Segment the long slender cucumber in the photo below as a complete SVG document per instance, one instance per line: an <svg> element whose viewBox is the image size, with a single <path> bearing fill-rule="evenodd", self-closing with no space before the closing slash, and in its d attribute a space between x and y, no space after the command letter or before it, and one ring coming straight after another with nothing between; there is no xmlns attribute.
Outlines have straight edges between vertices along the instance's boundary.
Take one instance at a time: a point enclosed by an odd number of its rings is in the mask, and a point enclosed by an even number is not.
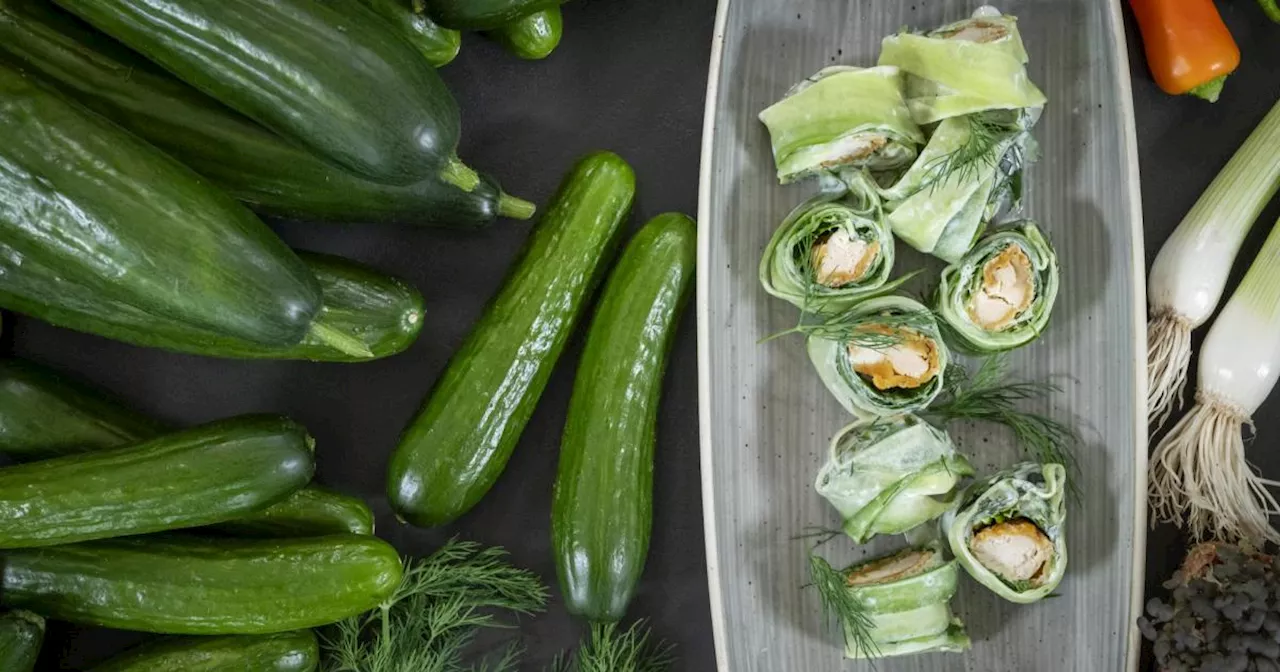
<svg viewBox="0 0 1280 672"><path fill-rule="evenodd" d="M473 507L493 485L504 468L589 297L603 275L632 202L635 176L625 160L603 151L585 157L568 173L499 291L434 386L421 410L408 426L390 460L388 496L397 514L415 525L432 526L450 522Z"/></svg>
<svg viewBox="0 0 1280 672"><path fill-rule="evenodd" d="M663 375L680 316L693 284L696 249L695 223L683 214L663 214L650 221L634 236L611 274L590 327L572 395L563 436L552 509L553 547L559 579L568 612L596 622L621 621L641 576L648 550L651 527L655 435Z"/></svg>
<svg viewBox="0 0 1280 672"><path fill-rule="evenodd" d="M28 609L67 622L146 632L195 635L264 634L320 626L368 611L378 605L400 585L403 567L395 548L375 537L352 535L273 540L205 539L190 537L133 537L0 552L0 604Z"/></svg>
<svg viewBox="0 0 1280 672"><path fill-rule="evenodd" d="M45 633L45 622L43 618L33 613L23 610L15 610L0 615L0 670L7 672L32 672L37 662Z"/></svg>
<svg viewBox="0 0 1280 672"><path fill-rule="evenodd" d="M317 668L319 661L318 643L314 634L309 629L275 634L207 637L168 637L136 647L89 669L89 672L311 672Z"/></svg>

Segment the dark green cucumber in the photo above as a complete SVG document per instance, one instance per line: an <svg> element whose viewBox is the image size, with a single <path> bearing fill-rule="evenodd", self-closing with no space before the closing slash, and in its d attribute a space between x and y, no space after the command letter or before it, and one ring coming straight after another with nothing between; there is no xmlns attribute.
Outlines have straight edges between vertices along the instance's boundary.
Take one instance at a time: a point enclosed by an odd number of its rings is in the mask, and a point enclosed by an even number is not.
<svg viewBox="0 0 1280 672"><path fill-rule="evenodd" d="M139 646L91 668L88 672L312 672L319 664L318 644L315 635L309 629L291 632L263 635L207 637L181 637L165 638Z"/></svg>
<svg viewBox="0 0 1280 672"><path fill-rule="evenodd" d="M568 612L596 622L621 621L641 576L649 546L652 514L652 491L655 433L663 376L678 322L693 284L697 237L693 221L681 214L663 214L647 223L626 247L609 278L589 330L570 403L563 437L552 509L552 536L558 576Z"/></svg>
<svg viewBox="0 0 1280 672"><path fill-rule="evenodd" d="M418 50L421 55L434 67L440 67L454 60L459 52L461 43L461 35L459 31L442 27L430 18L421 5L421 0L360 0L367 6L389 23L397 33Z"/></svg>
<svg viewBox="0 0 1280 672"><path fill-rule="evenodd" d="M427 13L443 26L463 30L493 30L512 23L535 12L557 7L567 0L426 0Z"/></svg>
<svg viewBox="0 0 1280 672"><path fill-rule="evenodd" d="M107 393L32 363L16 359L0 360L0 453L20 462L97 451L140 442L173 431L169 427L133 411ZM373 534L373 515L369 507L360 500L316 486L309 486L266 508L212 527L218 530L240 536L314 536L347 532L361 534Z"/></svg>
<svg viewBox="0 0 1280 672"><path fill-rule="evenodd" d="M383 601L399 586L403 570L395 548L375 537L356 535L329 536L278 540L204 539L192 537L133 537L0 552L0 603L41 613L46 617L75 623L162 634L218 635L227 634L265 634L320 626L368 611Z"/></svg>
<svg viewBox="0 0 1280 672"><path fill-rule="evenodd" d="M556 6L536 12L488 33L488 35L517 57L528 60L540 60L550 55L558 45L561 39L563 30L562 14L560 7Z"/></svg>
<svg viewBox="0 0 1280 672"><path fill-rule="evenodd" d="M173 322L263 345L284 346L301 342L322 304L319 285L304 264L266 226L241 205L211 187L189 169L110 122L69 101L16 70L0 65L0 220L0 305L67 327L90 331L93 324ZM134 342L150 345L145 335Z"/></svg>
<svg viewBox="0 0 1280 672"><path fill-rule="evenodd" d="M457 103L434 70L405 40L390 39L385 20L359 2L303 0L55 0L58 4L223 103L354 174L386 184L409 184L443 172L453 175L466 190L475 185L475 174L456 160L459 124Z"/></svg>
<svg viewBox="0 0 1280 672"><path fill-rule="evenodd" d="M137 444L46 460L0 469L0 548L24 548L178 529L223 522L265 508L307 485L314 471L310 437L301 426L285 418L270 416L244 416L162 436Z"/></svg>
<svg viewBox="0 0 1280 672"><path fill-rule="evenodd" d="M38 659L45 632L45 623L42 617L27 611L19 610L0 614L0 670L7 672L32 672Z"/></svg>
<svg viewBox="0 0 1280 672"><path fill-rule="evenodd" d="M388 491L393 508L405 519L419 526L434 526L452 521L475 505L501 474L589 297L597 285L612 254L634 195L634 175L627 163L614 154L603 152L585 156L563 180L559 191L537 225L502 287L434 386L420 412L405 431L390 461Z"/></svg>
<svg viewBox="0 0 1280 672"><path fill-rule="evenodd" d="M266 214L309 220L364 222L373 221L471 228L490 224L499 216L527 219L534 212L531 203L504 194L496 182L484 175L470 192L435 177L406 186L391 186L361 179L322 160L200 92L82 22L42 0L6 0L0 3L0 48L54 83L69 95L175 157L251 208Z"/></svg>

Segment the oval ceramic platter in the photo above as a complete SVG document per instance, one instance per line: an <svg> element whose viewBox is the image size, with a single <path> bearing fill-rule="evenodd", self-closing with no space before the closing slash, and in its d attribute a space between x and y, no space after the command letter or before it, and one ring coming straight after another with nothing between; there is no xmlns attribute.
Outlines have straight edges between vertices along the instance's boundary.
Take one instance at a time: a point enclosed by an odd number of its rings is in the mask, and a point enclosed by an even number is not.
<svg viewBox="0 0 1280 672"><path fill-rule="evenodd" d="M818 595L807 584L807 540L797 538L808 526L839 528L840 518L812 489L830 439L850 418L816 375L798 335L760 344L762 339L796 324L797 309L766 294L756 277L760 254L786 213L817 190L812 181L782 186L776 182L768 132L756 116L798 82L827 65L874 65L882 38L905 27L928 29L967 17L982 3L928 0L721 0L713 50L702 161L699 305L702 466L709 575L719 668L731 672L822 672L872 668L869 663L844 660L841 636L824 621ZM1017 672L1117 671L1135 668L1145 520L1144 332L1141 218L1129 72L1119 3L1102 0L1023 0L999 6L1016 17L1030 57L1029 73L1050 100L1035 131L1042 157L1028 169L1024 215L1039 220L1060 253L1062 281L1055 313L1043 338L1008 357L1015 378L1056 380L1063 389L1033 409L1073 425L1084 439L1078 450L1081 498L1070 507L1066 524L1070 563L1054 598L1023 606L1004 601L966 576L951 605L974 641L970 651L877 660L875 669L888 671ZM980 474L1009 465L1020 456L1009 435L988 426L952 426L952 436ZM821 553L840 566L905 546L901 537L879 538L859 548L842 536L822 546ZM899 254L898 272L919 268L934 283L940 266L909 250Z"/></svg>

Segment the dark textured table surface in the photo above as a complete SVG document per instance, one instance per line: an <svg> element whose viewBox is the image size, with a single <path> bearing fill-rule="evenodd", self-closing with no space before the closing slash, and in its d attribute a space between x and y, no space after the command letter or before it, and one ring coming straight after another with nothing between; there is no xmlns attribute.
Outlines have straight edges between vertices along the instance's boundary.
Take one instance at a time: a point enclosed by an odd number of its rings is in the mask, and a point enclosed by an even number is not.
<svg viewBox="0 0 1280 672"><path fill-rule="evenodd" d="M378 514L379 533L407 553L426 553L452 535L505 546L517 564L534 569L555 589L549 531L549 504L563 418L580 349L577 341L567 350L501 481L476 509L448 529L422 530L401 526L390 514L383 494L386 459L401 429L497 287L528 232L528 225L503 222L484 232L461 232L369 226L326 226L280 221L277 229L294 246L347 256L406 277L425 294L429 311L421 339L407 354L364 365L222 361L146 350L53 328L21 317L6 322L5 348L72 372L118 393L140 409L175 422L195 423L247 412L283 412L304 423L317 438L318 481L370 500ZM612 149L633 163L639 180L633 226L662 211L696 212L699 148L715 0L585 0L564 6L566 38L547 62L521 63L477 36L468 35L460 58L442 71L459 100L465 120L461 156L475 167L498 176L510 192L544 203L575 158L594 148ZM1267 23L1251 0L1225 0L1221 8L1244 52L1244 64L1217 105L1166 97L1151 82L1131 31L1134 89L1141 157L1148 261L1212 177L1280 94L1280 27ZM653 538L644 580L630 614L650 619L656 634L679 646L679 670L708 671L714 667L704 556L698 459L696 351L692 309L685 319L670 366L659 428ZM53 625L44 662L53 669L86 665L138 638L108 631L81 632ZM558 651L576 643L581 630L554 599L548 613L523 622L520 636L528 651L526 669L539 669ZM1268 474L1280 474L1280 454L1265 452L1280 428L1280 394L1258 414L1259 438L1250 455ZM1180 559L1183 541L1163 528L1149 535L1149 585L1167 574ZM1251 258L1269 227L1260 224L1243 252ZM1262 220L1273 222L1280 211L1274 203Z"/></svg>

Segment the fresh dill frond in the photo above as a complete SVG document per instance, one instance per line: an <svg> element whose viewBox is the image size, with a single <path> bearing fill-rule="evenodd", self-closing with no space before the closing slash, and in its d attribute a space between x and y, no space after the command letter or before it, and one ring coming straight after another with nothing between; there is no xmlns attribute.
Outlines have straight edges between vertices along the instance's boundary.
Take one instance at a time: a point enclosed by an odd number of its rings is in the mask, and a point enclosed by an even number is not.
<svg viewBox="0 0 1280 672"><path fill-rule="evenodd" d="M811 550L809 554L810 583L817 589L822 606L824 619L837 624L846 638L846 644L854 651L864 653L869 658L879 657L879 648L871 635L874 624L865 606L855 593L849 590L847 578L844 573L835 569L823 558Z"/></svg>
<svg viewBox="0 0 1280 672"><path fill-rule="evenodd" d="M788 334L797 333L874 350L885 350L903 342L910 333L924 334L934 329L937 323L932 313L926 310L912 310L908 311L894 310L870 313L856 306L849 310L818 322L803 323L792 329L770 336L766 341Z"/></svg>
<svg viewBox="0 0 1280 672"><path fill-rule="evenodd" d="M845 533L842 529L835 529L816 526L806 526L803 533L792 537L793 540L815 540L811 548L815 549L839 537Z"/></svg>
<svg viewBox="0 0 1280 672"><path fill-rule="evenodd" d="M646 622L642 620L634 623L623 631L616 623L592 623L588 641L584 642L573 655L562 654L553 661L547 672L666 672L674 662L673 647L665 642L654 640Z"/></svg>
<svg viewBox="0 0 1280 672"><path fill-rule="evenodd" d="M995 166L1002 158L1001 147L1016 133L1017 129L986 114L966 115L967 129L966 138L958 147L944 155L933 158L925 168L927 172L922 184L924 188L932 189L941 188L953 179L961 183L974 179L982 172Z"/></svg>
<svg viewBox="0 0 1280 672"><path fill-rule="evenodd" d="M509 627L496 617L503 612L516 615L536 613L545 608L548 592L535 574L510 565L502 548L484 548L475 543L452 540L428 558L418 560L406 559L403 580L393 595L372 611L340 621L318 632L322 650L320 670L324 672L510 672L516 668L518 649L508 647L496 660L471 664L466 659L467 649L482 628Z"/></svg>

